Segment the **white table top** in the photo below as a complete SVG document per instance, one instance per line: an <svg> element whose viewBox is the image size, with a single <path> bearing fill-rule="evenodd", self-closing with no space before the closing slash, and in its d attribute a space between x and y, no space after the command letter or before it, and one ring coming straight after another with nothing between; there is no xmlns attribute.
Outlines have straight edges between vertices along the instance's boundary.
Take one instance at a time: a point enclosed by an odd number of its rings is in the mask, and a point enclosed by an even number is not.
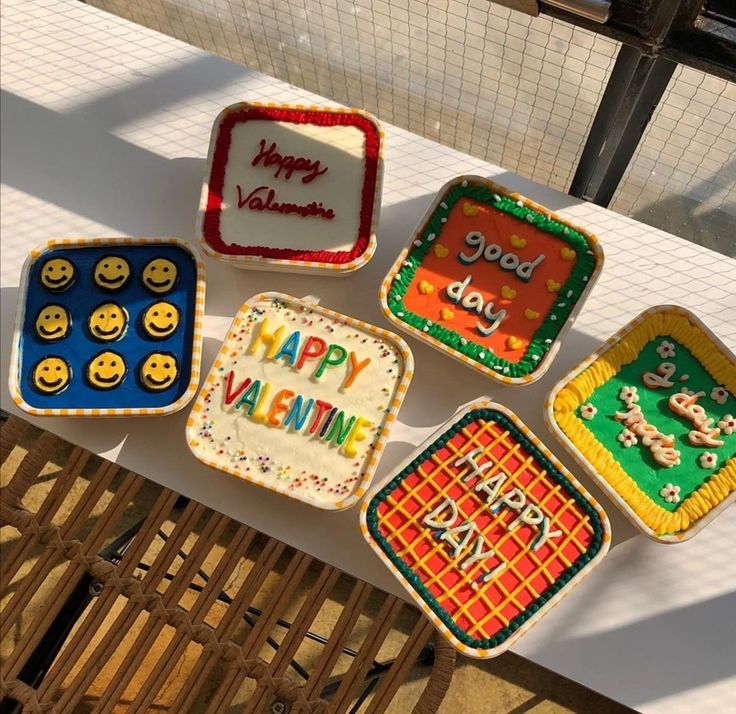
<svg viewBox="0 0 736 714"><path fill-rule="evenodd" d="M223 106L242 99L321 103L321 98L72 0L4 1L2 36L2 374L6 376L20 267L30 247L59 236L173 235L191 240L212 120ZM387 125L386 170L378 252L368 266L346 279L247 272L209 261L203 364L208 368L233 314L247 297L265 289L320 296L322 305L386 326L376 298L378 284L438 188L449 178L462 172L486 175L597 232L607 253L605 270L546 377L528 388L500 387L408 337L416 359L416 374L376 476L384 480L403 457L463 402L486 393L515 410L554 449L597 497L601 494L564 455L542 423L543 396L566 370L645 307L665 302L682 304L697 312L731 349L736 347L736 262L637 222L532 183L492 165ZM611 517L615 544L599 568L514 647L516 652L626 704L646 712L733 711L736 706L736 572L733 561L736 508L730 508L693 541L673 546L658 545L637 534L605 497L600 496ZM402 591L360 537L357 507L341 513L324 513L204 467L189 454L184 438L185 411L163 418L81 420L32 417L34 423L390 591ZM2 408L17 412L3 386Z"/></svg>

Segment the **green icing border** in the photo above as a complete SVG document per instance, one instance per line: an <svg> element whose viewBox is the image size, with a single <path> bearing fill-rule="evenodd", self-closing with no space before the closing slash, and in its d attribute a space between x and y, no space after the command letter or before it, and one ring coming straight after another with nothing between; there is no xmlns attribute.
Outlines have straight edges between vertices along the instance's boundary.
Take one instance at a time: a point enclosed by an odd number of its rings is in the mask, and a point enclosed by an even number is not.
<svg viewBox="0 0 736 714"><path fill-rule="evenodd" d="M434 441L371 499L366 514L366 522L370 533L382 550L408 582L459 641L470 647L481 649L491 649L499 646L560 591L580 571L597 556L602 546L604 528L597 510L539 449L531 441L508 416L496 410L486 408L471 410ZM552 480L563 487L589 517L593 530L593 539L587 551L572 565L538 598L493 637L476 639L464 632L428 590L419 577L395 552L379 531L377 509L401 483L409 475L461 430L476 420L494 421L509 432L547 471Z"/></svg>
<svg viewBox="0 0 736 714"><path fill-rule="evenodd" d="M519 206L517 201L470 180L466 179L450 187L439 199L431 215L414 240L420 240L419 247L414 244L394 277L387 295L388 309L397 320L433 337L452 349L486 367L511 377L524 377L535 370L556 339L588 284L598 262L590 243L582 233L526 205ZM492 353L487 346L462 338L460 334L407 309L404 303L404 297L414 278L416 271L428 253L434 241L442 235L443 223L458 201L465 197L489 205L564 241L576 251L577 257L571 275L558 292L564 307L555 302L534 334L522 358L517 362L511 362Z"/></svg>

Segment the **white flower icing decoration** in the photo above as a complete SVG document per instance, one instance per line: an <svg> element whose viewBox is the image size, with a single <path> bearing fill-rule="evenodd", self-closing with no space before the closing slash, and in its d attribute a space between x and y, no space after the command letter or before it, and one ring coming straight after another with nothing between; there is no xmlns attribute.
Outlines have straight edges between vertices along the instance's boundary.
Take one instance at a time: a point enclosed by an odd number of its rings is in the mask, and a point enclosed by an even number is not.
<svg viewBox="0 0 736 714"><path fill-rule="evenodd" d="M659 493L662 498L669 503L677 503L681 500L679 494L682 487L668 483L660 489Z"/></svg>
<svg viewBox="0 0 736 714"><path fill-rule="evenodd" d="M675 348L674 344L668 341L663 340L657 348L656 351L661 358L665 359L670 358L675 356Z"/></svg>
<svg viewBox="0 0 736 714"><path fill-rule="evenodd" d="M586 403L580 407L580 414L583 419L590 420L594 418L598 411L596 407L590 403Z"/></svg>
<svg viewBox="0 0 736 714"><path fill-rule="evenodd" d="M716 454L711 452L704 452L699 458L700 467L708 469L713 468L716 466L718 458Z"/></svg>
<svg viewBox="0 0 736 714"><path fill-rule="evenodd" d="M628 429L625 429L621 432L620 432L617 438L623 445L625 448L629 448L634 445L638 444L638 441L634 433Z"/></svg>
<svg viewBox="0 0 736 714"><path fill-rule="evenodd" d="M686 387L682 387L680 390L681 393L686 394L690 396L692 396L696 394L696 390L691 390Z"/></svg>
<svg viewBox="0 0 736 714"><path fill-rule="evenodd" d="M724 405L728 397L728 392L724 387L720 386L715 386L710 393L710 397L719 404Z"/></svg>
<svg viewBox="0 0 736 714"><path fill-rule="evenodd" d="M623 400L626 404L637 403L639 400L639 396L637 393L637 387L631 386L625 386L620 390L619 394L619 398Z"/></svg>
<svg viewBox="0 0 736 714"><path fill-rule="evenodd" d="M725 435L730 435L736 431L736 417L729 414L723 416L722 420L718 421L718 426Z"/></svg>

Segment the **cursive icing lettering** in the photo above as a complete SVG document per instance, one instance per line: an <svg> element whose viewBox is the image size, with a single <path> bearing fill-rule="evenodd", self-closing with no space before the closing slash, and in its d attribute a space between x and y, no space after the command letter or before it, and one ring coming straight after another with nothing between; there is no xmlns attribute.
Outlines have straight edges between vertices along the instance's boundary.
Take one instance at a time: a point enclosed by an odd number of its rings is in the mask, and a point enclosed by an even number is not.
<svg viewBox="0 0 736 714"><path fill-rule="evenodd" d="M671 395L668 401L669 408L676 414L691 422L695 428L688 432L688 439L692 445L699 446L721 447L725 443L717 438L720 434L720 429L712 426L715 419L708 417L704 409L696 403L700 397L705 396L704 391L691 395L680 392Z"/></svg>
<svg viewBox="0 0 736 714"><path fill-rule="evenodd" d="M283 178L289 181L294 173L305 172L300 181L306 185L327 172L328 166L321 167L321 162L302 157L280 154L276 142L272 142L268 147L265 139L261 139L259 143L260 149L251 161L251 165L255 167L262 163L264 168L275 166L274 178L279 178L283 171Z"/></svg>
<svg viewBox="0 0 736 714"><path fill-rule="evenodd" d="M652 456L657 463L668 468L680 464L680 452L674 448L674 435L664 435L653 425L648 423L638 404L634 403L628 403L626 412L616 412L615 419L623 424L641 438L642 444L650 449Z"/></svg>
<svg viewBox="0 0 736 714"><path fill-rule="evenodd" d="M285 214L294 214L304 217L318 217L327 220L335 219L335 213L331 208L327 208L320 202L312 201L306 204L298 204L286 202L277 202L275 189L264 186L260 186L252 190L249 194L245 195L241 186L236 184L238 209L246 207L250 210L259 212L264 211Z"/></svg>

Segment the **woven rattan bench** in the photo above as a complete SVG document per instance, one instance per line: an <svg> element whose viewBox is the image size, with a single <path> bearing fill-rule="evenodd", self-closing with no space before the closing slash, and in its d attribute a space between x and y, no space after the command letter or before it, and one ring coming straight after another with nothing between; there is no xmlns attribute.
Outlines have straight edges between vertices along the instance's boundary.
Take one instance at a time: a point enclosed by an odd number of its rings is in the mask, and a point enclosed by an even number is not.
<svg viewBox="0 0 736 714"><path fill-rule="evenodd" d="M412 606L307 555L38 429L12 416L2 426L3 487L0 493L2 537L1 710L73 712L160 711L185 712L434 712L438 709L453 675L454 651Z"/></svg>

